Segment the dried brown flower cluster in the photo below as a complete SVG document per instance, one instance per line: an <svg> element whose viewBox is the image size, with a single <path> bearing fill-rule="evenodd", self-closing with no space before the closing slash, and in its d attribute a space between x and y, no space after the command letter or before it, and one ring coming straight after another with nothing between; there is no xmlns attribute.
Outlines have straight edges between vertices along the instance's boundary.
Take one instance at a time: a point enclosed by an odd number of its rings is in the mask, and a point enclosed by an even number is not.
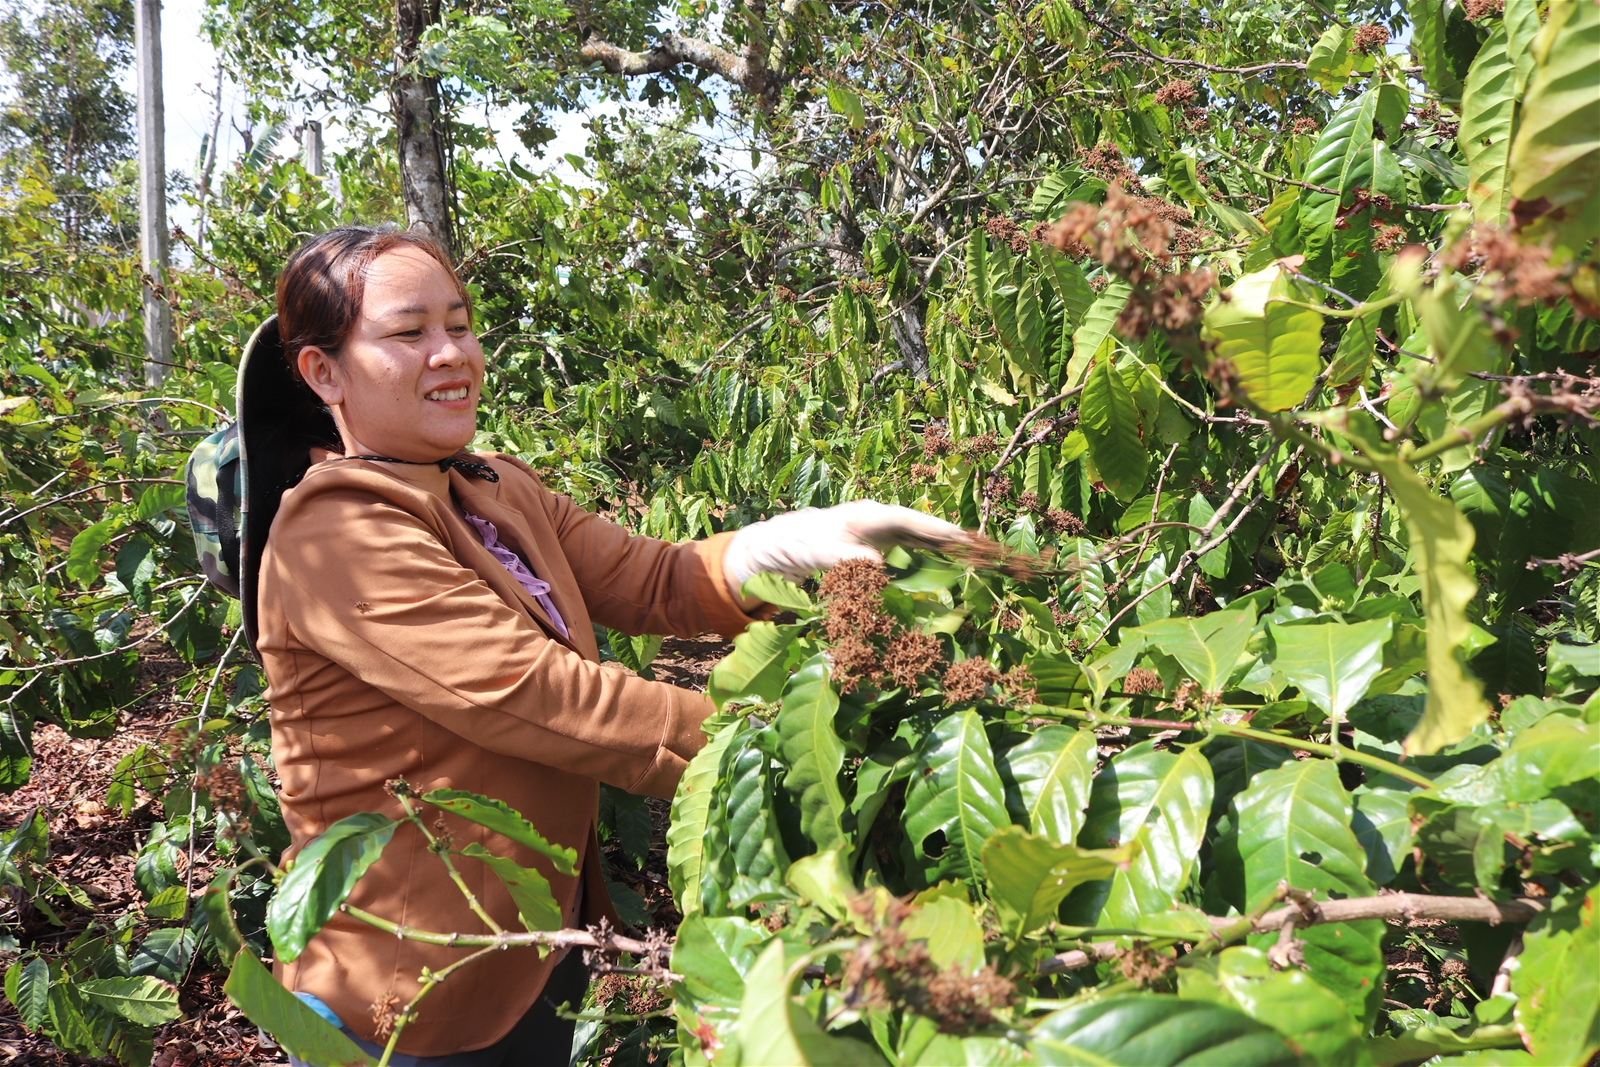
<svg viewBox="0 0 1600 1067"><path fill-rule="evenodd" d="M904 628L883 610L882 593L889 580L887 573L873 560L844 560L826 573L818 593L826 606L825 630L831 644L832 673L841 693L851 692L864 681L881 688L890 680L896 686L915 690L919 676L936 673L943 662L943 647L937 638Z"/></svg>
<svg viewBox="0 0 1600 1067"><path fill-rule="evenodd" d="M1373 244L1375 249L1380 252L1387 252L1396 250L1404 244L1406 235L1404 228L1400 226L1383 223L1379 223L1375 229Z"/></svg>
<svg viewBox="0 0 1600 1067"><path fill-rule="evenodd" d="M1164 687L1160 675L1154 671L1146 668L1136 667L1128 672L1123 681L1123 692L1136 695L1161 692Z"/></svg>
<svg viewBox="0 0 1600 1067"><path fill-rule="evenodd" d="M1019 581L1030 581L1043 573L1048 563L1049 551L1040 556L1034 556L979 535L969 535L965 540L949 543L940 550L956 562L979 569L999 572Z"/></svg>
<svg viewBox="0 0 1600 1067"><path fill-rule="evenodd" d="M1011 497L1013 489L1012 479L1006 474L993 474L986 479L982 491L984 497L991 500L1004 499Z"/></svg>
<svg viewBox="0 0 1600 1067"><path fill-rule="evenodd" d="M1124 184L1138 186L1138 176L1124 161L1120 150L1114 143L1103 142L1092 148L1080 149L1079 153L1081 165L1085 169L1109 182L1120 182Z"/></svg>
<svg viewBox="0 0 1600 1067"><path fill-rule="evenodd" d="M1047 239L1052 245L1067 254L1084 247L1110 271L1132 283L1135 292L1116 323L1118 332L1132 340L1142 340L1155 325L1178 337L1197 331L1204 298L1216 285L1216 275L1207 269L1169 273L1176 255L1198 248L1200 232L1184 225L1194 220L1187 210L1155 198L1128 194L1120 182L1112 183L1101 206L1077 203L1052 227Z"/></svg>
<svg viewBox="0 0 1600 1067"><path fill-rule="evenodd" d="M996 671L988 661L977 658L970 658L950 666L945 672L941 684L947 704L959 704L975 701L987 695L992 685L1003 700L1023 706L1037 702L1037 684L1025 667L1016 666L1003 673Z"/></svg>
<svg viewBox="0 0 1600 1067"><path fill-rule="evenodd" d="M1016 221L1006 216L992 216L985 213L982 220L985 231L992 238L1008 245L1016 254L1026 253L1029 243L1029 234L1023 231Z"/></svg>
<svg viewBox="0 0 1600 1067"><path fill-rule="evenodd" d="M792 289L786 286L780 284L775 286L774 290L774 294L778 300L784 303L793 304L798 300L798 294Z"/></svg>
<svg viewBox="0 0 1600 1067"><path fill-rule="evenodd" d="M1464 7L1465 18L1469 21L1476 21L1503 13L1506 0L1466 0Z"/></svg>
<svg viewBox="0 0 1600 1067"><path fill-rule="evenodd" d="M1290 123L1289 132L1293 135L1307 135L1315 133L1319 128L1318 120L1308 117L1297 117Z"/></svg>
<svg viewBox="0 0 1600 1067"><path fill-rule="evenodd" d="M1158 326L1172 335L1195 327L1203 313L1206 298L1217 283L1217 275L1209 269L1203 268L1163 276L1138 299L1131 299L1120 315L1116 327L1119 334L1135 341L1142 340L1153 326Z"/></svg>
<svg viewBox="0 0 1600 1067"><path fill-rule="evenodd" d="M1117 957L1117 965L1124 979L1144 988L1163 983L1174 970L1176 966L1175 954L1170 950L1162 951L1149 948L1144 942L1135 941L1132 947Z"/></svg>
<svg viewBox="0 0 1600 1067"><path fill-rule="evenodd" d="M987 965L969 973L955 967L941 968L930 958L925 941L908 939L900 927L913 910L902 901L891 900L881 921L874 921L873 936L862 943L849 958L842 981L846 1005L857 1010L903 1004L934 1020L943 1033L966 1033L994 1024L997 1011L1005 1011L1021 1002L1017 985ZM854 905L858 913L871 919L875 910L871 896L864 896Z"/></svg>
<svg viewBox="0 0 1600 1067"><path fill-rule="evenodd" d="M964 440L960 447L960 452L969 459L976 459L999 452L1000 444L996 434L990 430Z"/></svg>
<svg viewBox="0 0 1600 1067"><path fill-rule="evenodd" d="M1385 27L1368 23L1356 27L1352 39L1352 46L1356 51L1370 55L1382 52L1390 38L1390 31Z"/></svg>
<svg viewBox="0 0 1600 1067"><path fill-rule="evenodd" d="M934 465L922 463L913 463L910 468L910 476L915 481L933 481L939 476L939 468Z"/></svg>
<svg viewBox="0 0 1600 1067"><path fill-rule="evenodd" d="M1046 532L1076 536L1082 533L1085 527L1083 521L1070 512L1063 509L1052 508L1047 510L1040 525Z"/></svg>
<svg viewBox="0 0 1600 1067"><path fill-rule="evenodd" d="M1034 491L1025 491L1018 495L1017 503L1019 510L1031 513L1037 513L1043 509L1043 505Z"/></svg>
<svg viewBox="0 0 1600 1067"><path fill-rule="evenodd" d="M950 453L954 447L946 429L938 425L929 425L923 433L923 450L924 458L932 460Z"/></svg>
<svg viewBox="0 0 1600 1067"><path fill-rule="evenodd" d="M1170 80L1154 94L1154 102L1165 107L1187 107L1197 99L1198 93L1196 87L1190 82L1175 78Z"/></svg>
<svg viewBox="0 0 1600 1067"><path fill-rule="evenodd" d="M1480 280L1497 304L1514 302L1520 305L1569 299L1581 316L1600 319L1600 309L1575 292L1570 282L1568 272L1551 264L1549 247L1521 242L1511 227L1495 228L1476 226L1438 258L1443 265L1465 273L1480 273Z"/></svg>

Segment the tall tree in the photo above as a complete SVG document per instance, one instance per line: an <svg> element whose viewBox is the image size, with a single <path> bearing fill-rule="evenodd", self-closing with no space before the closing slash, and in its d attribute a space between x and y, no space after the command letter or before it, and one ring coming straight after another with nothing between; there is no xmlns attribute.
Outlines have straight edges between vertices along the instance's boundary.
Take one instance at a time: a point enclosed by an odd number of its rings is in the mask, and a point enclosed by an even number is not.
<svg viewBox="0 0 1600 1067"><path fill-rule="evenodd" d="M0 17L0 63L11 91L0 105L0 183L12 192L29 171L46 175L58 203L55 209L70 239L132 240L133 235L119 230L96 195L112 181L115 166L133 154L133 99L119 82L132 57L133 30L132 9L128 0L49 0L31 12L19 4Z"/></svg>
<svg viewBox="0 0 1600 1067"><path fill-rule="evenodd" d="M446 131L440 106L439 81L421 68L419 47L426 29L439 23L439 0L395 0L396 60L389 96L398 140L398 153L407 225L429 234L448 248L452 246L451 200L446 148Z"/></svg>

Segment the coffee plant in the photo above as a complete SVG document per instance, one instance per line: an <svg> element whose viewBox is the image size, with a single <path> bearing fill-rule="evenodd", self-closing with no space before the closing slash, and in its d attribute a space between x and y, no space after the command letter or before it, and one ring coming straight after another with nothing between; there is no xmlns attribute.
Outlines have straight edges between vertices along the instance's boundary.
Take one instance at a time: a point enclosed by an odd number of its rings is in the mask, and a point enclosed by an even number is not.
<svg viewBox="0 0 1600 1067"><path fill-rule="evenodd" d="M264 313L282 259L306 232L395 214L399 183L383 137L333 158L334 181L313 176L262 139L222 177L169 288L181 360L159 393L139 379L139 270L124 246L129 174L111 173L97 194L93 239L72 228L48 173L8 169L0 228L0 789L29 789L36 727L113 740L153 707L164 725L119 756L102 807L141 819L131 908L105 909L54 860L62 823L48 798L9 814L0 844L5 992L20 1024L70 1053L148 1064L196 972L226 973L226 996L286 1049L318 1065L370 1059L270 977L340 909L392 933L478 952L573 949L632 991L579 1004L579 1062L714 1064L1586 1064L1600 1051L1600 463L1600 8L1588 0L1162 5L1044 3L673 7L681 34L720 32L747 55L769 26L789 65L772 88L713 90L680 67L629 89L625 65L578 69L550 11L505 5L507 70L451 74L449 30L438 44L455 138L460 256L492 363L478 446L518 454L579 502L655 537L701 537L782 510L868 496L932 510L974 531L971 541L836 569L804 588L761 576L746 589L783 612L742 634L708 679L718 710L672 804L665 865L677 916L612 889L629 929L564 930L546 878L575 859L494 798L394 784L395 809L347 818L293 856L274 795L263 680L241 645L238 610L199 579L179 483L188 447L231 415L238 348ZM525 929L415 930L346 902L401 820L427 829L438 810L490 827L540 854L540 870L440 839L440 863L488 866L517 901ZM306 21L216 0L214 30L278 134L299 91L249 69L373 70L356 55L382 5L306 5ZM579 86L656 105L655 119L596 117L579 185L486 158L466 103L503 97L555 109ZM600 832L641 865L649 851L647 811L608 789ZM450 969L422 976L388 1025L386 1060ZM695 123L739 131L761 163L737 176ZM660 639L605 633L604 654L648 674ZM635 12L604 23L614 35L642 32Z"/></svg>

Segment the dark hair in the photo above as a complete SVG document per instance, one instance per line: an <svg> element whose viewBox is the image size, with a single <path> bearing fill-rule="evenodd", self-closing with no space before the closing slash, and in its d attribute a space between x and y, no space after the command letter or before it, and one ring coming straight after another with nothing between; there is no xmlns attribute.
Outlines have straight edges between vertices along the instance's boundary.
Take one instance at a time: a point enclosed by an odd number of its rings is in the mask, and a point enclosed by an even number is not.
<svg viewBox="0 0 1600 1067"><path fill-rule="evenodd" d="M360 314L368 266L384 253L403 246L415 247L433 258L448 272L471 317L471 298L444 249L429 235L386 227L344 226L313 237L292 254L277 281L276 298L278 321L284 356L292 375L299 381L298 353L307 346L318 347L336 359Z"/></svg>

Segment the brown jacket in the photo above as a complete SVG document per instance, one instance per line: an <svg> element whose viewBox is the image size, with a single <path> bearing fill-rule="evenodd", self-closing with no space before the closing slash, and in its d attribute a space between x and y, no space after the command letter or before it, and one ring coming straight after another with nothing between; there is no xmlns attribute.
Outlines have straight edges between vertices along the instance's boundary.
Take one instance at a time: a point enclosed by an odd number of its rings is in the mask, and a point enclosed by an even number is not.
<svg viewBox="0 0 1600 1067"><path fill-rule="evenodd" d="M401 816L384 783L402 776L419 792L447 786L498 798L525 815L547 838L580 851L585 919L610 913L594 835L599 781L655 797L670 797L687 761L704 743L699 725L712 709L703 695L600 666L591 620L630 634L738 633L751 621L727 590L720 566L726 535L679 546L632 535L544 488L532 470L508 456L489 456L497 484L428 466L335 460L316 464L284 498L264 553L259 589L260 649L269 685L274 754L293 854L339 819L364 810ZM277 969L286 987L321 997L361 1038L375 1040L381 1004L403 1007L415 995L423 966L437 971L466 953L396 938L340 913L317 935L299 958ZM521 947L476 961L431 991L401 1038L399 1052L430 1057L490 1045L506 1034L534 1002L557 958ZM357 885L350 902L406 926L440 932L487 933L416 828L404 825ZM539 605L485 548L461 509L495 523L501 540L546 581L571 636L563 640ZM578 908L576 878L558 875L544 858L453 815L442 822L458 849L472 842L542 871L569 915ZM483 906L504 929L522 930L513 901L485 864L465 857L455 863Z"/></svg>

